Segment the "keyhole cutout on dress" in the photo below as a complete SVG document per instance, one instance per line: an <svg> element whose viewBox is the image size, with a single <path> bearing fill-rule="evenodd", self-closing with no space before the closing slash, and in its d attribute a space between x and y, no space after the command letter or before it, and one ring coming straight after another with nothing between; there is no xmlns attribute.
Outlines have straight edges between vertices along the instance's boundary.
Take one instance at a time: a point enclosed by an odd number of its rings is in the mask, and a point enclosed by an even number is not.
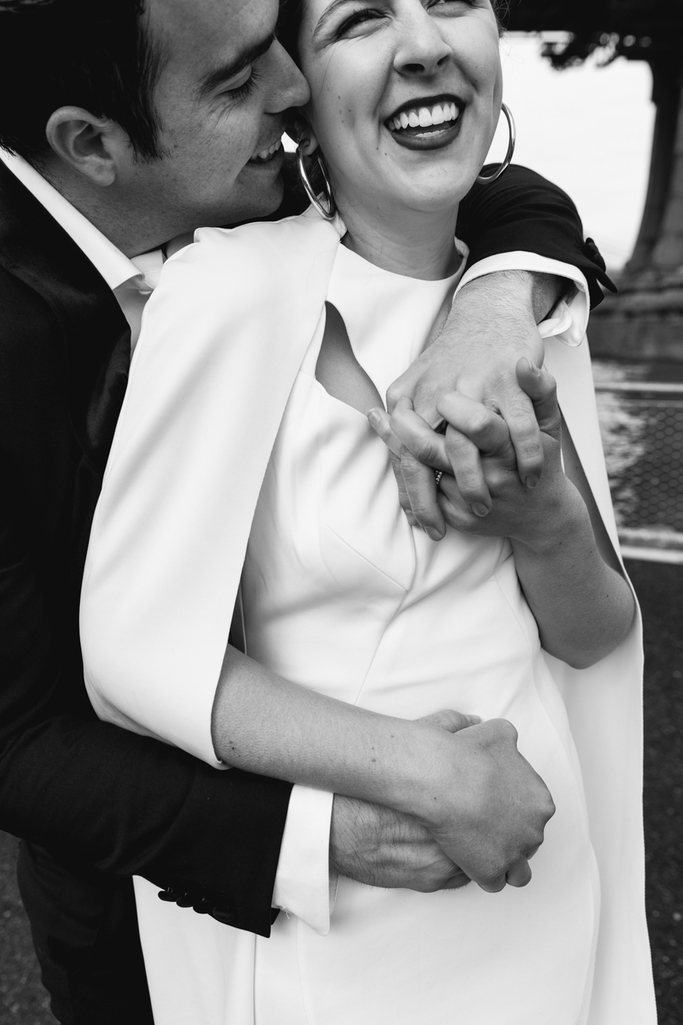
<svg viewBox="0 0 683 1025"><path fill-rule="evenodd" d="M335 398L351 406L366 416L373 407L384 407L384 403L374 383L355 357L343 318L334 305L326 301L326 320L323 338L316 366L316 378L328 393Z"/></svg>

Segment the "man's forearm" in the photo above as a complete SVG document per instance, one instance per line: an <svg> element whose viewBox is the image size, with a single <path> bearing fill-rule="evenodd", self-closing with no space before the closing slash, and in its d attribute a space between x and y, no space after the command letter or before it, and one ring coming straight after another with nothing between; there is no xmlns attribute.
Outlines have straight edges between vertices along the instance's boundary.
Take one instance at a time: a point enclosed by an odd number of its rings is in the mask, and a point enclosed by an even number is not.
<svg viewBox="0 0 683 1025"><path fill-rule="evenodd" d="M498 294L500 301L508 300L513 306L519 305L530 310L535 323L539 324L548 317L558 303L568 295L572 284L565 279L553 274L520 270L506 270L491 273L475 280L464 286L461 295L468 290L475 290L478 282L486 289L486 294L495 298Z"/></svg>
<svg viewBox="0 0 683 1025"><path fill-rule="evenodd" d="M514 352L524 356L529 348L538 349L537 355L542 356L542 343L531 331L532 325L538 325L550 315L558 303L570 293L572 282L552 274L520 270L502 270L485 274L466 283L455 296L451 313L446 323L453 326L454 332L460 330L460 323L466 316L470 327L470 318L479 320L482 331L495 331L500 336L505 325L505 338L499 337L501 356Z"/></svg>
<svg viewBox="0 0 683 1025"><path fill-rule="evenodd" d="M539 324L548 317L558 303L568 295L572 287L567 280L558 276L549 274L524 271L514 271L509 273L523 280L527 277L531 279L531 292L532 310L535 322Z"/></svg>

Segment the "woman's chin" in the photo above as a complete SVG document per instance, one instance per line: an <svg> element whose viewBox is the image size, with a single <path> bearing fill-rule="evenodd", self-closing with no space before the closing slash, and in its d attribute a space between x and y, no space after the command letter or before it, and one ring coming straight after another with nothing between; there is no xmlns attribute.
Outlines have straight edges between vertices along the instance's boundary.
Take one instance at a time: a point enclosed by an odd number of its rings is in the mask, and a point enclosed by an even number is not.
<svg viewBox="0 0 683 1025"><path fill-rule="evenodd" d="M399 216L402 209L409 215L413 216L417 213L431 217L441 216L447 219L453 217L460 202L469 191L474 182L474 178L456 182L432 184L425 183L418 185L394 194L395 198L392 208L392 215Z"/></svg>
<svg viewBox="0 0 683 1025"><path fill-rule="evenodd" d="M464 167L461 161L443 161L422 169L417 174L414 165L406 175L396 175L391 183L387 182L384 194L395 197L396 204L412 211L421 211L427 214L447 213L453 210L469 192L475 183L480 165Z"/></svg>

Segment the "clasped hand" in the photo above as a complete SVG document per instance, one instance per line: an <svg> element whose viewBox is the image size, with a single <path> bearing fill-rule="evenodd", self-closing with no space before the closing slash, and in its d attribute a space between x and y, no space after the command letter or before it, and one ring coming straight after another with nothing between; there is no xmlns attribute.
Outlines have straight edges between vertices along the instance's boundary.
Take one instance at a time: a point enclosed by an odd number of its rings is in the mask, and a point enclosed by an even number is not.
<svg viewBox="0 0 683 1025"><path fill-rule="evenodd" d="M461 531L492 536L505 536L532 545L543 543L545 530L553 523L552 510L568 499L569 487L561 467L561 417L557 403L555 383L549 372L522 358L516 365L516 378L520 391L530 403L537 427L540 457L531 473L521 467L508 425L498 412L458 391L450 391L437 400L436 408L444 423L444 432L433 430L413 408L409 398L400 398L391 415L382 410L373 410L370 421L389 448L402 481L402 502L412 523L422 526L435 540L443 535L446 524ZM444 471L437 489L434 470Z"/></svg>
<svg viewBox="0 0 683 1025"><path fill-rule="evenodd" d="M528 393L520 387L516 367L521 356L540 366L543 361L543 341L536 326L566 291L566 282L550 276L517 272L499 272L476 278L459 291L445 325L420 356L389 388L386 399L389 418L383 410L371 411L370 421L390 447L401 503L412 525L420 525L435 541L444 535L447 521L437 500L432 467L453 470L461 497L477 517L485 517L491 506L491 497L481 460L482 416L499 414L507 429L520 480L531 489L543 474L544 448L534 406ZM449 435L449 460L444 464L442 441L432 428L449 418L441 409L450 396L468 397L474 403L460 413L467 414L458 436L453 429Z"/></svg>
<svg viewBox="0 0 683 1025"><path fill-rule="evenodd" d="M525 886L532 876L529 862L542 842L545 826L555 810L546 785L518 750L516 729L504 719L482 723L474 717L448 710L420 719L420 727L429 729L429 760L420 762L420 782L404 796L403 811L335 795L330 843L331 867L341 874L374 886L409 888L425 892L462 886L471 880L492 893L507 885Z"/></svg>

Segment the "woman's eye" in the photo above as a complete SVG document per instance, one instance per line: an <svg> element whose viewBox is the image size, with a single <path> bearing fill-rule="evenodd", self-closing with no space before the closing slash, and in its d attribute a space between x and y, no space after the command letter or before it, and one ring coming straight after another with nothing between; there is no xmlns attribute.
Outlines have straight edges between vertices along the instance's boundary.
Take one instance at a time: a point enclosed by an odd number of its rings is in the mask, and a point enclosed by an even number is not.
<svg viewBox="0 0 683 1025"><path fill-rule="evenodd" d="M479 6L478 0L429 0L427 5L428 9L439 8L449 8L466 7L470 8Z"/></svg>
<svg viewBox="0 0 683 1025"><path fill-rule="evenodd" d="M382 12L374 9L366 8L355 12L348 17L338 28L337 33L337 37L353 34L353 29L360 26L366 22L379 19L383 17Z"/></svg>

